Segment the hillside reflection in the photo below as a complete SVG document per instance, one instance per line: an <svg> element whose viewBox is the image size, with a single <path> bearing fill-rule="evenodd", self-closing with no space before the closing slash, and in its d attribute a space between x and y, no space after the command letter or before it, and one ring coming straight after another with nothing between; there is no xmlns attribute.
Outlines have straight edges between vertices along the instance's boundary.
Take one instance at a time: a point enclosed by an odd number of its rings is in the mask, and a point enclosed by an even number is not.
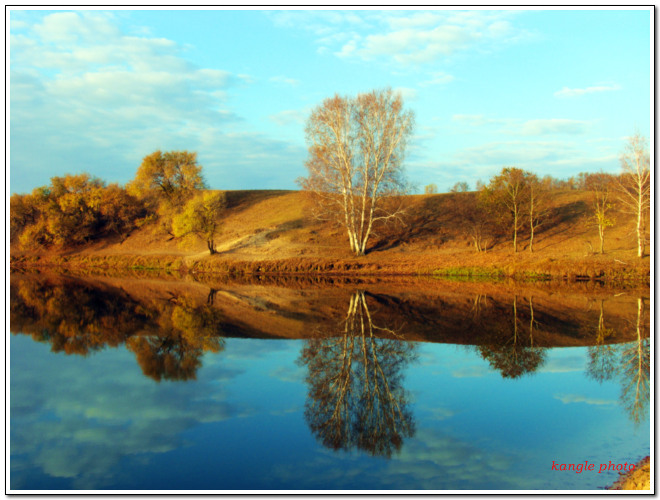
<svg viewBox="0 0 660 500"><path fill-rule="evenodd" d="M401 448L404 439L414 434L414 421L409 402L409 398L403 386L403 371L415 358L415 345L402 339L401 334L394 329L376 323L371 314L367 301L368 294L363 291L356 291L350 298L347 315L340 324L331 326L318 326L313 338L307 339L298 362L307 368L306 381L309 387L308 397L305 408L305 417L312 432L326 447L336 450L357 448L374 455L389 457Z"/></svg>
<svg viewBox="0 0 660 500"><path fill-rule="evenodd" d="M205 352L219 353L224 347L219 311L204 303L197 303L189 297L173 295L151 304L139 302L120 289L95 287L85 282L74 283L68 282L54 283L39 279L25 279L11 285L10 326L12 332L30 335L36 341L49 343L53 352L83 355L109 347L117 347L122 344L135 354L143 373L154 380L187 380L195 378Z"/></svg>
<svg viewBox="0 0 660 500"><path fill-rule="evenodd" d="M589 346L588 374L596 380L617 380L621 385L621 400L634 420L644 419L649 403L650 342L649 337L649 301L644 297L614 290L545 291L542 287L510 288L505 285L425 283L370 283L357 287L349 282L323 284L292 280L273 284L237 283L225 280L207 284L195 282L113 278L93 280L56 275L12 275L10 285L10 332L30 336L36 341L50 344L52 351L84 356L106 348L124 346L133 353L145 376L157 381L194 381L207 353L221 353L227 337L307 339L300 358L308 373L309 393L308 420L321 440L333 448L358 447L384 456L397 449L397 443L413 429L402 381L402 371L413 360L416 341L468 345L505 379L516 379L536 372L544 365L549 347Z"/></svg>

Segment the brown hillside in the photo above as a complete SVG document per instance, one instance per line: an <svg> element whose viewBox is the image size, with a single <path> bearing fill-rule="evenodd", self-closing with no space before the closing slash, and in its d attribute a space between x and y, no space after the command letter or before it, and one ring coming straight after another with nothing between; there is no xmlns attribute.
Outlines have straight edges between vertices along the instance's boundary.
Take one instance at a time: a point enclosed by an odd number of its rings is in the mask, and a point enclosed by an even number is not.
<svg viewBox="0 0 660 500"><path fill-rule="evenodd" d="M598 244L597 228L591 223L591 193L582 191L554 192L549 216L535 236L534 253L528 251L525 233L520 238L519 252L514 255L510 238L502 235L487 252L476 253L464 229L465 224L452 208L454 194L416 195L408 197L406 226L381 228L371 240L369 254L358 259L350 253L345 232L340 226L310 219L306 193L295 191L228 191L228 206L216 241L218 254L210 257L202 240L188 248L182 248L174 238L158 230L155 223L135 231L122 243L115 237L95 242L89 246L54 250L39 255L22 253L12 248L11 256L14 265L54 264L76 266L176 268L195 271L268 272L312 272L392 274L430 273L439 270L451 274L470 273L498 273L506 275L550 275L556 277L603 277L649 279L649 258L637 259L635 251L634 220L629 214L614 210L615 226L607 229L604 255L597 254Z"/></svg>

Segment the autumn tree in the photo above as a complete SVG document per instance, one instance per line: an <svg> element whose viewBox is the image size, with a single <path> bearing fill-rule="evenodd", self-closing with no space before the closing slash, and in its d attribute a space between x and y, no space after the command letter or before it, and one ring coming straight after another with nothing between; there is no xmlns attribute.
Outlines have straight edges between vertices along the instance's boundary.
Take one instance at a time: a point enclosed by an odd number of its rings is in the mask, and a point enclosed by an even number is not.
<svg viewBox="0 0 660 500"><path fill-rule="evenodd" d="M454 185L450 190L450 192L455 193L459 193L468 192L469 190L469 185L466 181L462 181L454 184Z"/></svg>
<svg viewBox="0 0 660 500"><path fill-rule="evenodd" d="M226 196L224 192L205 191L192 198L185 206L182 212L174 217L172 224L174 236L182 238L183 245L192 238L201 238L206 241L210 254L216 253L215 244L214 240L220 225L219 217L226 206Z"/></svg>
<svg viewBox="0 0 660 500"><path fill-rule="evenodd" d="M607 174L601 173L599 174L593 174L585 176L584 184L584 188L591 191L592 204L594 212L592 218L593 224L597 226L600 242L600 254L604 254L604 241L606 228L614 225L614 221L610 213L612 208L611 193L612 177Z"/></svg>
<svg viewBox="0 0 660 500"><path fill-rule="evenodd" d="M619 184L620 199L626 209L636 217L637 257L643 257L646 243L646 225L648 221L650 208L650 159L648 145L646 138L637 132L636 134L629 138L620 159L623 172L620 177Z"/></svg>
<svg viewBox="0 0 660 500"><path fill-rule="evenodd" d="M144 158L134 178L127 187L130 193L143 198L153 198L174 206L182 206L197 190L205 188L205 183L201 173L202 168L197 161L197 153L185 151L175 151L165 152L157 151Z"/></svg>
<svg viewBox="0 0 660 500"><path fill-rule="evenodd" d="M105 183L100 179L93 177L86 173L75 175L66 175L62 177L52 177L49 189L49 201L46 212L48 232L50 233L53 243L57 245L70 244L78 244L86 242L98 234L101 227L99 214L101 203L101 198Z"/></svg>
<svg viewBox="0 0 660 500"><path fill-rule="evenodd" d="M534 174L526 172L525 175L525 180L527 191L527 214L530 233L529 240L529 251L533 253L533 247L535 231L545 220L548 214L549 196L549 185Z"/></svg>
<svg viewBox="0 0 660 500"><path fill-rule="evenodd" d="M471 240L476 252L486 251L491 243L495 235L495 230L493 222L494 217L487 202L486 203L480 193L472 193L465 191L456 191L451 199L451 209L455 219L459 221L462 233Z"/></svg>
<svg viewBox="0 0 660 500"><path fill-rule="evenodd" d="M514 253L517 252L518 234L525 224L525 216L528 209L529 199L529 188L527 180L527 173L518 168L512 167L505 167L499 175L493 177L488 185L484 189L484 196L489 204L502 209L502 216L512 232Z"/></svg>
<svg viewBox="0 0 660 500"><path fill-rule="evenodd" d="M22 249L83 244L111 233L119 235L122 241L136 225L138 220L146 215L146 209L142 201L127 193L124 188L116 184L106 186L105 182L86 173L76 175L54 176L49 185L37 188L27 195L13 195L10 200L10 227L12 242L16 241Z"/></svg>
<svg viewBox="0 0 660 500"><path fill-rule="evenodd" d="M407 184L404 178L403 162L407 144L413 128L413 113L404 109L401 96L388 89L361 94L356 97L342 97L338 95L325 101L312 111L306 125L306 139L309 146L309 155L306 165L310 175L297 181L302 188L312 194L315 201L315 214L318 218L336 220L346 228L351 250L357 255L364 255L375 224L400 218L403 209L396 199L407 191Z"/></svg>
<svg viewBox="0 0 660 500"><path fill-rule="evenodd" d="M434 183L433 183L426 185L424 188L424 194L437 194L438 192L438 188L436 184Z"/></svg>
<svg viewBox="0 0 660 500"><path fill-rule="evenodd" d="M129 193L123 188L116 184L111 184L104 189L101 194L100 207L99 211L104 229L119 236L122 243L127 238L131 231L137 227L137 221L146 215L146 210L143 202Z"/></svg>

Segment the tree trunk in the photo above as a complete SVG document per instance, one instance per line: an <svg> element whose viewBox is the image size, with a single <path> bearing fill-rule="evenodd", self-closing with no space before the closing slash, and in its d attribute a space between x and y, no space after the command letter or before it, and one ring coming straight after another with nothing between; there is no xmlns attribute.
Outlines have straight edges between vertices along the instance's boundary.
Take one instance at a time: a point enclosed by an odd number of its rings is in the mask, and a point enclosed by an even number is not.
<svg viewBox="0 0 660 500"><path fill-rule="evenodd" d="M600 254L604 254L604 226L599 224L600 249Z"/></svg>
<svg viewBox="0 0 660 500"><path fill-rule="evenodd" d="M644 254L644 238L642 224L643 212L643 208L642 197L640 193L638 204L637 230L638 248L638 257L642 258Z"/></svg>
<svg viewBox="0 0 660 500"><path fill-rule="evenodd" d="M518 221L518 217L517 213L514 213L514 220L513 237L513 241L514 253L517 253L517 237Z"/></svg>
<svg viewBox="0 0 660 500"><path fill-rule="evenodd" d="M215 246L213 240L207 240L207 246L211 255L215 254L216 252Z"/></svg>

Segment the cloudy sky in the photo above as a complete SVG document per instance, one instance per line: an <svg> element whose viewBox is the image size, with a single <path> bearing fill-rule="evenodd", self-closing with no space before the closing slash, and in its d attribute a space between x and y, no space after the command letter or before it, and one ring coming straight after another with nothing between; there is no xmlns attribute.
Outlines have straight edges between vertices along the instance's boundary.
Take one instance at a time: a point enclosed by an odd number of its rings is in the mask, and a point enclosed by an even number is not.
<svg viewBox="0 0 660 500"><path fill-rule="evenodd" d="M402 92L406 106L416 113L416 127L405 165L410 179L420 188L433 181L443 191L460 181L486 180L507 164L563 179L582 171L616 171L625 138L637 130L648 137L651 132L651 9L636 10L374 10L10 10L10 191L22 193L48 183L51 176L87 172L110 182L124 183L132 179L143 157L158 149L196 151L211 189L296 189L295 179L305 174L306 147L303 127L311 110L333 94L348 95L389 86Z"/></svg>

